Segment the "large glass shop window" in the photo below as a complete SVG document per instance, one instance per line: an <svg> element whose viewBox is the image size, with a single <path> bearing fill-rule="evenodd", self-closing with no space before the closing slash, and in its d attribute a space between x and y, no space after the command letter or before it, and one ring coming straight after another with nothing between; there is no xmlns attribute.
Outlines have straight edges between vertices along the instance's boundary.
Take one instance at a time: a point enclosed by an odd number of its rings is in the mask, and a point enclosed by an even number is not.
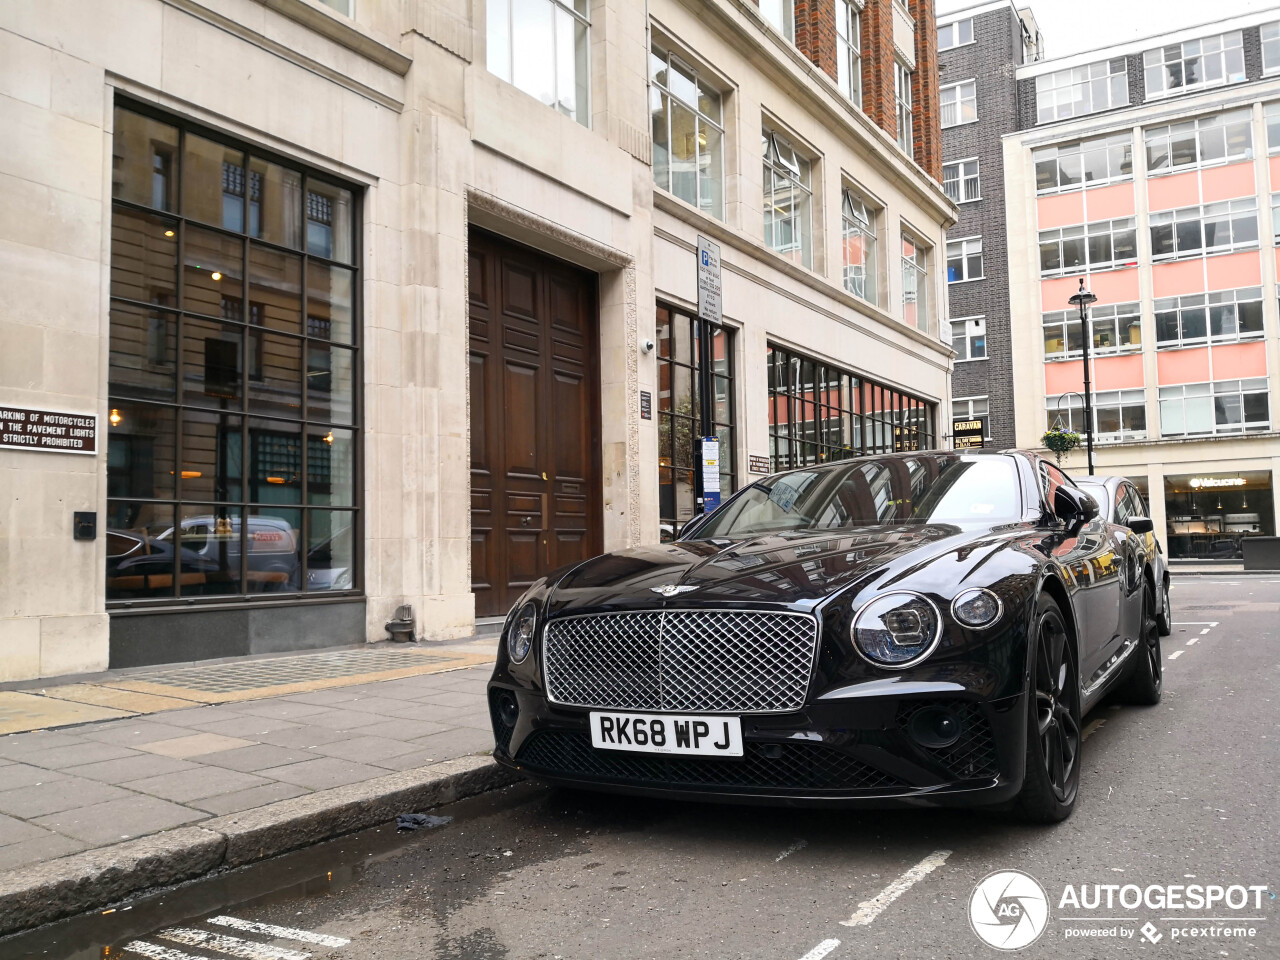
<svg viewBox="0 0 1280 960"><path fill-rule="evenodd" d="M1167 545L1170 559L1237 560L1243 558L1244 542L1252 536L1275 536L1275 521L1272 491L1272 475L1270 471L1244 471L1233 473L1209 473L1166 476L1164 482Z"/></svg>
<svg viewBox="0 0 1280 960"><path fill-rule="evenodd" d="M719 438L720 490L723 498L736 490L733 384L733 331L720 326L703 322L689 314L659 303L657 314L660 533L663 542L673 539L682 525L699 511L703 488L701 446L702 438L712 436Z"/></svg>
<svg viewBox="0 0 1280 960"><path fill-rule="evenodd" d="M356 249L357 196L352 189L295 163L281 162L170 118L118 106L113 143L106 598L111 602L165 601L358 590L359 276Z"/></svg>

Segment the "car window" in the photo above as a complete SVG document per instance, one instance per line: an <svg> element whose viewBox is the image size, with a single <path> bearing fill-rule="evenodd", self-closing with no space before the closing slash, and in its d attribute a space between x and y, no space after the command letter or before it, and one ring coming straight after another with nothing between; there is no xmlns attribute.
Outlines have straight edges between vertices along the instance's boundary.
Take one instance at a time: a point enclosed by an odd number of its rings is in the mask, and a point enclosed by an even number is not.
<svg viewBox="0 0 1280 960"><path fill-rule="evenodd" d="M1115 496L1115 523L1124 524L1133 513L1131 502L1127 495L1125 487L1122 484L1117 490Z"/></svg>
<svg viewBox="0 0 1280 960"><path fill-rule="evenodd" d="M1128 511L1128 516L1137 516L1148 517L1149 515L1145 502L1135 488L1128 484L1123 485L1124 497Z"/></svg>

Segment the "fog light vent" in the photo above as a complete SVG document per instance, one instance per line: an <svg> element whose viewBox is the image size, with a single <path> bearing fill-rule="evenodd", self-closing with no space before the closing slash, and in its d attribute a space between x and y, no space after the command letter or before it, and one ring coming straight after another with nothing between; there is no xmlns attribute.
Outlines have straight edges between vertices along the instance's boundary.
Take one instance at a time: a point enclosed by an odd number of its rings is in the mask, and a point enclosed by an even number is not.
<svg viewBox="0 0 1280 960"><path fill-rule="evenodd" d="M909 724L909 732L916 742L929 749L942 749L954 745L963 733L963 724L959 717L944 708L930 707L916 711Z"/></svg>

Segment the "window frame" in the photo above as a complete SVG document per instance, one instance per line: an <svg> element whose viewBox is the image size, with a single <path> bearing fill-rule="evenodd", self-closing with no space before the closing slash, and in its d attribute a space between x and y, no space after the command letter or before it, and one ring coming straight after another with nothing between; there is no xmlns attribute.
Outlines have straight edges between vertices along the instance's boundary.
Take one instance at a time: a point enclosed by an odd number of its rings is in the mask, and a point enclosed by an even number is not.
<svg viewBox="0 0 1280 960"><path fill-rule="evenodd" d="M1244 57L1242 29L1218 34L1211 34L1142 51L1145 100L1151 101L1245 81L1247 77ZM1185 82L1187 63L1194 58L1203 71L1203 61L1206 55L1218 56L1221 67L1221 79L1203 80L1189 84ZM1170 87L1168 67L1174 63L1179 64L1179 71L1183 77L1183 83ZM1230 50L1239 51L1239 65L1238 76L1227 67ZM1161 81L1160 89L1152 90L1152 71L1157 71ZM1218 42L1218 49L1205 52L1203 44ZM1179 52L1175 59L1166 59L1175 46ZM1232 44L1227 43L1233 37L1236 42ZM1196 48L1189 52L1188 47Z"/></svg>
<svg viewBox="0 0 1280 960"><path fill-rule="evenodd" d="M554 79L556 102L549 103L515 82L514 59L517 44L513 32L512 3L529 3L531 0L483 0L486 4L485 55L485 70L563 116L588 129L593 129L592 45L594 41L589 0L583 0L587 13L578 12L575 0L534 0L547 6L553 15L552 24L552 47L550 55L550 72ZM559 85L561 80L557 47L559 40L555 17L556 11L562 11L570 17L573 23L585 29L582 49L578 50L576 38L573 52L575 109L573 114L566 113L560 106L561 100ZM494 69L495 45L493 41L496 21L493 15L498 4L506 7L506 59L501 71ZM584 95L582 104L576 103L579 85ZM579 65L583 73L579 77Z"/></svg>
<svg viewBox="0 0 1280 960"><path fill-rule="evenodd" d="M795 0L760 0L758 7L762 19L789 42L795 44L796 37ZM780 22L774 18L772 8L776 4ZM766 5L770 8L767 12Z"/></svg>
<svg viewBox="0 0 1280 960"><path fill-rule="evenodd" d="M1168 124L1143 129L1143 146L1149 178L1172 175L1187 171L1252 161L1254 154L1252 135L1252 116L1250 108L1225 111ZM1205 142L1217 130L1222 130L1223 155L1205 160ZM1194 159L1176 163L1177 143L1186 143L1188 132L1194 147ZM1232 129L1243 130L1246 142L1242 150L1232 154L1230 135ZM1159 146L1163 141L1166 163L1153 164L1153 145Z"/></svg>
<svg viewBox="0 0 1280 960"><path fill-rule="evenodd" d="M1138 266L1137 243L1137 218L1132 216L1043 230L1038 232L1038 248L1040 255L1040 278L1068 276L1119 269L1126 269ZM1108 259L1093 260L1091 239L1104 236L1108 237L1112 256ZM1081 263L1067 266L1064 242L1069 241L1080 241L1083 258ZM1117 237L1132 232L1133 257L1116 258ZM1044 267L1044 250L1046 245L1057 243L1059 267ZM1104 231L1099 229L1103 224L1108 228ZM1069 231L1073 236L1066 236Z"/></svg>
<svg viewBox="0 0 1280 960"><path fill-rule="evenodd" d="M108 201L114 242L116 210L151 216L173 223L176 268L172 304L157 304L109 293L109 306L163 314L173 319L173 399L148 398L123 392L108 368L108 405L172 411L174 487L166 497L107 493L108 515L114 504L148 504L171 510L171 535L181 541L191 518L182 516L187 509L226 510L228 529L239 523L239 588L231 594L189 594L182 592L182 550L173 550L174 591L168 596L106 599L106 609L157 610L209 608L230 604L311 603L365 597L365 484L363 446L365 434L363 296L363 186L322 168L117 92L113 100L113 112L122 110L178 130L178 141L170 159L171 194L163 207L116 197L113 183ZM182 173L190 135L241 155L240 169L246 172L239 229L229 228L187 212ZM239 497L185 496L185 414L238 418L235 437L239 440ZM187 238L192 229L206 235L231 238L241 244L238 318L218 317L191 307L187 297ZM236 408L217 407L185 401L186 326L193 323L211 329L230 328L239 335ZM270 509L298 512L298 588L285 591L249 591L251 519ZM300 176L299 234L296 248L255 235L251 178L254 161L280 166ZM299 298L300 325L297 334L253 321L253 249L295 257L300 261ZM254 403L254 335L300 343L299 415L289 417ZM352 377L350 423L310 415L309 382L312 343L349 350ZM312 515L320 513L349 516L352 545L350 587L310 590ZM307 304L310 297L308 264L351 272L350 342L312 332ZM350 504L311 503L313 428L347 432L350 445ZM310 252L310 215L313 182L350 193L350 261ZM297 430L300 477L296 502L277 502L251 496L251 489L264 481L255 478L255 459L266 456L258 440L274 435L272 428L291 437ZM147 343L144 360L153 363Z"/></svg>
<svg viewBox="0 0 1280 960"><path fill-rule="evenodd" d="M939 86L938 93L940 124L942 129L948 129L972 123L977 123L979 119L977 105L977 86L975 77ZM947 108L950 106L954 108L957 118L951 123L946 123ZM963 118L965 103L971 104L972 116L968 119ZM972 87L971 97L964 96L964 87ZM947 94L954 91L955 100L948 104Z"/></svg>
<svg viewBox="0 0 1280 960"><path fill-rule="evenodd" d="M1035 149L1032 154L1033 172L1036 179L1036 195L1041 196L1072 192L1118 183L1134 181L1132 133L1120 133L1078 141L1065 145L1056 145ZM1108 177L1090 180L1085 177L1088 162L1086 158L1099 154L1105 155L1108 172ZM1052 186L1041 186L1039 165L1052 162L1056 180ZM1065 164L1073 162L1077 157L1079 166L1079 178L1073 182L1064 182ZM1124 154L1126 146L1128 167L1126 172ZM1118 158L1113 154L1117 150L1121 151ZM1118 172L1111 172L1114 164Z"/></svg>
<svg viewBox="0 0 1280 960"><path fill-rule="evenodd" d="M960 159L943 164L943 188L948 197L958 205L982 200L980 157L975 156ZM954 168L958 175L954 178L948 178L948 168ZM947 188L948 183L953 183L957 186L954 195ZM968 174L965 169L968 164L973 164L973 174ZM971 196L966 185L972 182L974 192Z"/></svg>
<svg viewBox="0 0 1280 960"><path fill-rule="evenodd" d="M990 359L987 343L986 315L976 315L950 319L952 348L958 353L954 362L976 362ZM981 342L981 355L976 355L974 349L975 340ZM964 344L963 353L956 345L957 340L962 340ZM958 336L956 329L957 325L962 325Z"/></svg>
<svg viewBox="0 0 1280 960"><path fill-rule="evenodd" d="M981 235L946 240L947 279L948 285L971 282L985 279L985 263L983 259L983 239ZM952 275L953 247L959 246L959 262L961 266L960 274L953 279ZM980 272L976 275L969 275L970 260L974 255L978 257Z"/></svg>
<svg viewBox="0 0 1280 960"><path fill-rule="evenodd" d="M953 397L951 412L953 422L958 419L965 419L969 420L985 418L983 437L984 441L992 440L991 425L990 395L971 395L973 396ZM981 413L975 412L974 406L975 402L983 402L986 406L986 411ZM964 403L966 412L962 414L957 413L955 405L960 403Z"/></svg>
<svg viewBox="0 0 1280 960"><path fill-rule="evenodd" d="M1260 40L1263 75L1269 76L1280 72L1280 20L1260 25Z"/></svg>
<svg viewBox="0 0 1280 960"><path fill-rule="evenodd" d="M655 90L659 101L665 103L667 162L667 184L660 183L657 178L659 171L656 155L658 144L656 138L652 138L655 153L653 165L654 183L658 188L684 202L691 203L672 190L673 178L671 152L673 113L670 102L677 101L681 107L693 114L697 132L704 123L719 134L720 142L718 170L714 176L705 177L700 173L701 146L699 142L695 174L696 202L690 204L701 212L723 222L727 219L725 194L726 180L726 167L725 158L727 139L724 108L724 93L718 82L707 82L703 71L688 58L679 55L672 45L655 36L650 43L650 75L649 80L651 125L654 119L653 100ZM720 111L719 121L703 112L700 104L692 104L671 89L670 84L663 84L655 77L654 62L659 52L665 53L665 68L669 77L675 61L691 76L700 94L705 89L715 94ZM717 209L708 209L702 202L704 181L718 182Z"/></svg>
<svg viewBox="0 0 1280 960"><path fill-rule="evenodd" d="M929 263L933 247L925 243L913 229L903 223L900 233L900 262L902 277L902 321L928 335L933 326L929 312L932 299L929 295ZM907 320L907 305L913 302L917 305L917 317L914 325ZM912 271L915 300L910 299L907 278L908 271ZM905 251L908 245L913 249L911 255Z"/></svg>
<svg viewBox="0 0 1280 960"><path fill-rule="evenodd" d="M1151 428L1147 420L1146 393L1145 387L1094 392L1090 405L1093 418L1092 429L1095 444L1112 444L1147 441L1151 436ZM1083 396L1077 393L1045 396L1046 425L1050 430L1060 418L1065 428L1081 434L1085 433L1086 425ZM1121 428L1116 431L1099 431L1099 417L1102 412L1115 410ZM1125 409L1142 411L1142 428L1129 428L1125 426ZM1058 406L1065 400L1065 406Z"/></svg>
<svg viewBox="0 0 1280 960"><path fill-rule="evenodd" d="M1168 385L1158 387L1158 400L1160 416L1161 437L1187 437L1249 434L1255 432L1269 432L1271 428L1271 410L1269 396L1269 381L1267 377ZM1187 400L1203 401L1211 421L1211 430L1177 431L1166 429L1166 404L1179 403L1183 426L1186 425ZM1252 428L1244 417L1244 397L1266 396L1268 419L1264 422L1256 421ZM1238 422L1219 423L1219 397L1238 399L1242 417ZM1245 383L1253 385L1253 389L1244 390ZM1197 391L1191 395L1186 392L1189 388Z"/></svg>
<svg viewBox="0 0 1280 960"><path fill-rule="evenodd" d="M762 165L764 170L762 203L764 220L765 245L768 249L791 262L810 270L815 270L815 243L816 239L814 189L816 160L808 152L796 149L794 139L766 120L762 126ZM789 249L775 245L778 220L770 221L770 209L776 209L777 182L772 174L781 177L788 182L792 191L799 191L802 201L800 214L786 218L799 223L801 238L798 247L800 259L789 255ZM794 168L787 163L787 152L795 162ZM771 152L779 158L776 164L771 158ZM779 143L786 145L785 153L780 147Z"/></svg>
<svg viewBox="0 0 1280 960"><path fill-rule="evenodd" d="M1088 63L1038 75L1035 79L1036 126L1093 114L1128 106L1131 96L1128 88L1127 57L1117 57ZM1094 102L1095 85L1102 80L1107 100L1106 106L1097 106ZM1119 102L1113 82L1117 78L1123 81L1123 102ZM1071 112L1061 113L1060 91L1067 91L1069 98L1065 102ZM1093 68L1104 65L1106 70L1093 77ZM1076 110L1075 106L1088 100L1085 109ZM1043 116L1046 102L1052 116ZM1080 94L1072 95L1078 89ZM1080 76L1081 70L1087 74Z"/></svg>
<svg viewBox="0 0 1280 960"><path fill-rule="evenodd" d="M894 58L894 90L896 129L896 141L900 149L909 156L913 156L912 139L914 135L913 88L913 73L899 58Z"/></svg>
<svg viewBox="0 0 1280 960"><path fill-rule="evenodd" d="M938 34L937 51L941 52L977 43L973 16L943 24L938 27ZM958 39L963 33L961 26L968 23L969 31L969 40L959 39L953 43L943 44L942 37L944 30L953 33Z"/></svg>
<svg viewBox="0 0 1280 960"><path fill-rule="evenodd" d="M1149 213L1148 219L1151 248L1151 260L1153 264L1181 261L1257 249L1261 246L1259 213L1256 195L1237 199ZM1222 217L1225 208L1225 221L1233 238L1230 242L1206 245L1205 221L1216 222L1207 211L1213 210L1212 216ZM1237 219L1245 220L1249 212L1253 213L1253 237L1235 241ZM1181 249L1182 240L1190 235L1190 227L1180 230L1180 225L1189 225L1194 221L1197 225L1198 246ZM1173 250L1157 253L1157 229L1162 230L1169 227L1169 239Z"/></svg>
<svg viewBox="0 0 1280 960"><path fill-rule="evenodd" d="M833 0L835 7L836 33L837 85L848 100L862 111L862 61L861 44L862 40L861 5L857 0ZM848 84L841 80L841 68L846 72Z"/></svg>
<svg viewBox="0 0 1280 960"><path fill-rule="evenodd" d="M884 211L846 181L841 188L841 237L842 259L842 286L847 292L877 306L880 304L880 238L879 227ZM851 269L849 240L854 229L864 237L864 249L869 251L868 262L863 264L864 276L863 293L859 293L851 281ZM857 216L859 207L867 219Z"/></svg>
<svg viewBox="0 0 1280 960"><path fill-rule="evenodd" d="M1091 356L1113 356L1141 352L1143 347L1140 303L1131 302L1091 308L1090 328L1093 335L1090 350ZM1046 362L1073 361L1081 359L1083 354L1083 331L1077 310L1070 309L1042 313L1042 336L1043 358ZM1047 336L1050 327L1058 327L1064 349L1050 353L1047 347ZM1107 323L1113 339L1113 345L1099 344L1099 323ZM1132 332L1136 327L1138 334L1136 341L1131 337L1126 341L1121 332ZM1081 343L1079 348L1071 349L1073 339ZM1121 325L1128 318L1128 323Z"/></svg>
<svg viewBox="0 0 1280 960"><path fill-rule="evenodd" d="M1154 304L1156 323L1155 350L1171 350L1265 340L1265 299L1262 294L1263 287L1259 286L1155 299ZM1213 334L1213 307L1234 306L1236 332L1229 335ZM1262 324L1257 331L1242 332L1239 328L1240 305L1256 303ZM1187 323L1183 317L1184 311L1203 312L1204 336L1185 336ZM1178 333L1176 338L1161 338L1162 316L1173 314Z"/></svg>

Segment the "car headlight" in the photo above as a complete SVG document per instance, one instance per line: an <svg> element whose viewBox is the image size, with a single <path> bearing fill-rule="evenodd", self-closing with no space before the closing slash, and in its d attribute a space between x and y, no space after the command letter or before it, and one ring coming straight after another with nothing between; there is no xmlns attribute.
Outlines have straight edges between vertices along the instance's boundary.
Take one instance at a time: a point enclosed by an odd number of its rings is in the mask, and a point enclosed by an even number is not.
<svg viewBox="0 0 1280 960"><path fill-rule="evenodd" d="M956 621L970 628L985 628L999 619L1003 611L1003 604L999 597L991 591L983 588L970 588L959 593L954 599L951 606L952 614Z"/></svg>
<svg viewBox="0 0 1280 960"><path fill-rule="evenodd" d="M537 622L537 609L534 603L528 602L521 607L513 620L507 634L507 647L510 658L514 663L522 663L530 652L535 634Z"/></svg>
<svg viewBox="0 0 1280 960"><path fill-rule="evenodd" d="M897 669L907 667L927 657L937 645L941 634L941 618L935 605L924 596L906 592L883 595L867 603L854 618L851 633L856 649L869 660L879 666Z"/></svg>

